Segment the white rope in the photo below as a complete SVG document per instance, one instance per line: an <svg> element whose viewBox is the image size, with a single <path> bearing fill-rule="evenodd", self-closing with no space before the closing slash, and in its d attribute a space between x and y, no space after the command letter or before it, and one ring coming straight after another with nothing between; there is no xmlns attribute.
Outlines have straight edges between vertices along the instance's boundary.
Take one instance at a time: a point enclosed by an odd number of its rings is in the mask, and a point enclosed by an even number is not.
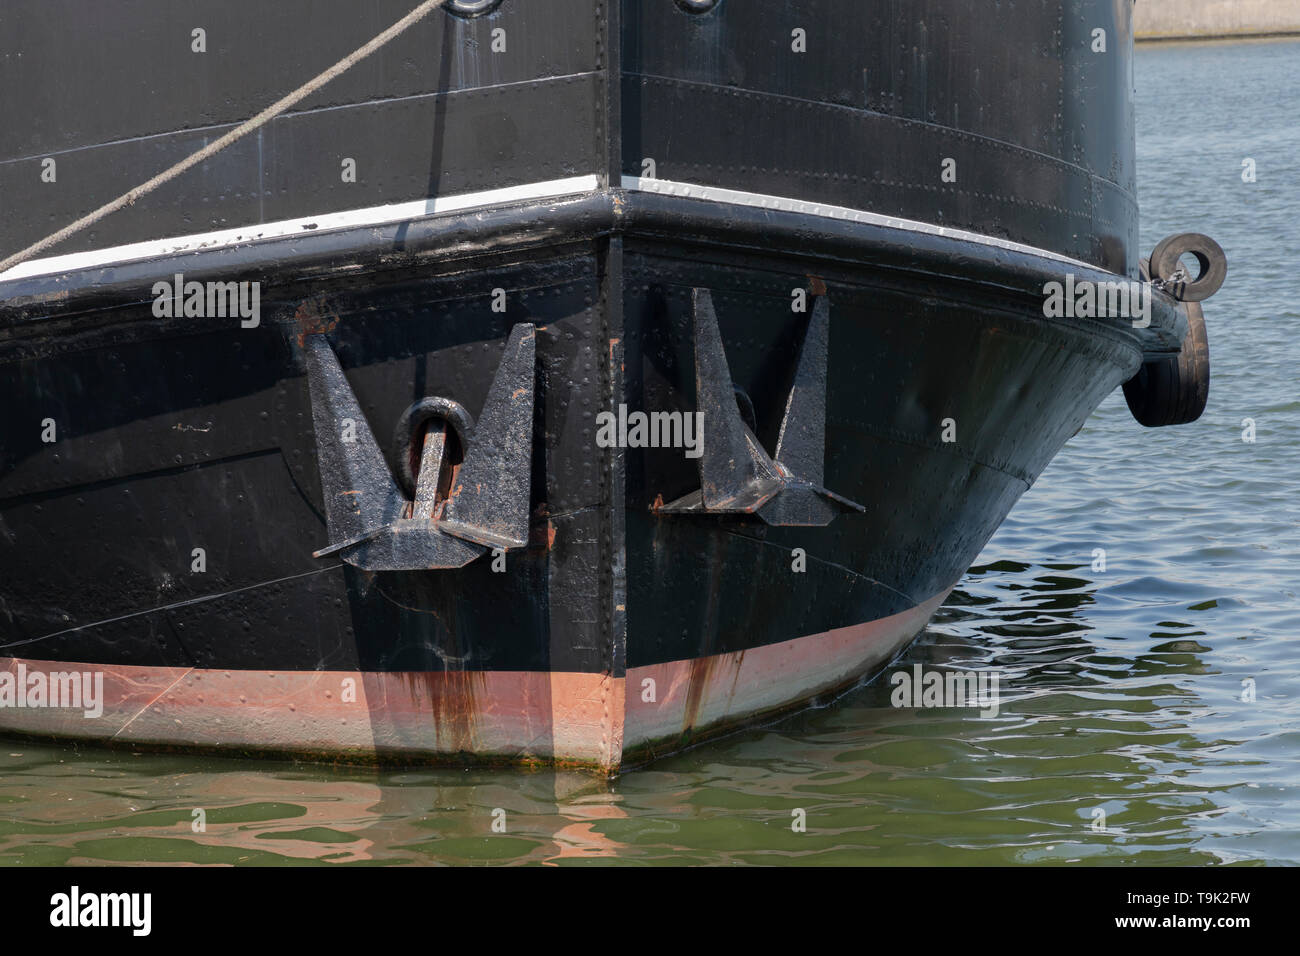
<svg viewBox="0 0 1300 956"><path fill-rule="evenodd" d="M408 14L358 49L292 92L211 143L150 179L67 226L0 262L0 278L10 268L72 236L114 212L128 205L269 122L349 69L444 4L447 0L426 0Z"/></svg>

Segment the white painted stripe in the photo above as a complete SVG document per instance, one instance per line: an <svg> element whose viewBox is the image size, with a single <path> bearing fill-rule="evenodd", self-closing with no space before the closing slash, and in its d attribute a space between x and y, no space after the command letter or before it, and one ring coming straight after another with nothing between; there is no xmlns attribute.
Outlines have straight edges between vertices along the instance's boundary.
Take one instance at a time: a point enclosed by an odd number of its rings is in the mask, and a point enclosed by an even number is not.
<svg viewBox="0 0 1300 956"><path fill-rule="evenodd" d="M480 207L593 192L600 186L595 174L464 194L445 196L298 218L186 236L158 239L78 253L34 259L18 264L0 275L0 282L29 277L118 264L159 256L187 253L295 235L299 236L344 228L372 226Z"/></svg>
<svg viewBox="0 0 1300 956"><path fill-rule="evenodd" d="M90 268L112 266L154 257L195 252L297 235L314 234L332 230L379 225L481 207L594 192L600 185L595 174L477 192L329 213L205 233L156 239L77 253L28 260L0 274L0 282ZM958 229L851 208L784 197L674 181L625 176L620 181L624 189L798 213L944 237L1014 251L1091 270L1099 269L1094 265L1041 248Z"/></svg>
<svg viewBox="0 0 1300 956"><path fill-rule="evenodd" d="M1104 271L1091 264L1041 248L968 231L846 207L812 202L784 197L674 181L625 176L620 180L624 189L776 210L873 225L911 232L922 233L1009 250L1065 263L1089 270Z"/></svg>

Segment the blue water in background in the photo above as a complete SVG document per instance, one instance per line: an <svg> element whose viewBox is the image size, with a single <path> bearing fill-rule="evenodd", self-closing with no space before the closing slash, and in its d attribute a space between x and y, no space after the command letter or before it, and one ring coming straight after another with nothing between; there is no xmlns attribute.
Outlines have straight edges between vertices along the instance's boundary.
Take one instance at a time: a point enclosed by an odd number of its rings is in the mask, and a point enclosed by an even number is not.
<svg viewBox="0 0 1300 956"><path fill-rule="evenodd" d="M604 785L581 773L466 770L388 772L0 743L0 862L458 863L575 861L954 864L1086 861L1096 863L1300 863L1300 396L1300 307L1287 285L1300 250L1300 42L1141 46L1136 59L1142 251L1173 232L1203 231L1222 243L1230 262L1226 286L1206 306L1213 372L1208 411L1196 424L1150 431L1133 422L1118 391L1107 400L1019 503L939 615L898 666L995 670L1002 675L1000 714L987 720L964 711L894 709L883 680L853 691L835 704L693 749ZM493 809L507 810L507 834L490 834ZM1256 160L1257 183L1240 180L1245 157ZM192 831L192 809L206 809L206 832ZM1245 417L1256 421L1256 442L1241 441ZM1091 570L1096 548L1106 549L1106 571ZM807 815L807 833L792 832L792 813ZM1254 681L1255 701L1243 701L1243 681Z"/></svg>

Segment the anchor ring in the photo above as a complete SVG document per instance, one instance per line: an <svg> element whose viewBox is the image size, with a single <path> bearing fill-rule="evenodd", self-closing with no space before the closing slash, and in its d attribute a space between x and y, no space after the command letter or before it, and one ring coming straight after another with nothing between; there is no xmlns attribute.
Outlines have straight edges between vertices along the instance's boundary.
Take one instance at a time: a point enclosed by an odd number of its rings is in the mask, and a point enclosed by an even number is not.
<svg viewBox="0 0 1300 956"><path fill-rule="evenodd" d="M453 400L436 396L423 398L410 406L399 419L394 434L396 477L408 495L414 495L417 482L409 452L416 438L432 419L442 419L454 430L462 450L468 449L468 439L474 428L474 418L463 406Z"/></svg>
<svg viewBox="0 0 1300 956"><path fill-rule="evenodd" d="M493 12L503 0L447 0L445 7L446 13L463 18L475 18Z"/></svg>

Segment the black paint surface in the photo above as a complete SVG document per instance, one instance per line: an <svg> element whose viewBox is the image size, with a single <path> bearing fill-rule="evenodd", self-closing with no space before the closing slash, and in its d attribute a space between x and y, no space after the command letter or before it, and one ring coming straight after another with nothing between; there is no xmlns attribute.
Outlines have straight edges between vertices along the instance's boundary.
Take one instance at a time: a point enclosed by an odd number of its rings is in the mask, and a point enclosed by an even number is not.
<svg viewBox="0 0 1300 956"><path fill-rule="evenodd" d="M1178 344L1173 310L1161 304L1148 333L1105 322L1042 319L1040 288L1063 264L938 237L616 190L650 156L662 177L860 207L1030 243L1126 274L1136 263L1127 3L1007 1L975 16L964 2L724 0L714 12L692 16L669 0L629 0L613 10L593 0L506 0L493 15L467 20L438 15L268 130L57 250L62 251L595 172L609 187L594 196L350 230L0 284L0 654L88 662L234 668L611 670L770 643L903 611L952 584L1055 452L1142 357ZM55 36L59 3L0 11L0 87L21 92L1 105L0 194L14 199L0 222L0 251L16 250L175 161L377 33L407 8L391 1L350 17L351 4L281 5L196 4L159 26L143 4L122 4L111 31L81 4ZM538 325L531 543L498 575L484 559L457 571L364 574L310 554L327 543L296 311L307 301L328 303L332 344L380 442L418 398L439 394L478 414L513 323ZM867 507L824 528L770 528L754 520L656 516L650 508L698 488L695 465L676 450L597 449L594 417L603 408L694 409L689 289L711 288L732 376L752 399L757 434L771 453L807 317L790 311L791 291L812 277L825 281L831 299L825 485ZM180 270L190 279L261 280L263 325L242 330L235 319L154 319L150 286ZM207 60L188 52L190 22L210 24ZM57 155L59 183L39 185L41 156ZM357 156L360 182L340 183L339 157ZM495 27L508 31L510 54L485 52ZM1088 51L1094 24L1109 35L1105 57ZM807 28L809 53L790 52L791 28ZM957 158L958 183L940 183L939 162ZM807 573L790 572L794 547L808 553ZM207 572L190 571L194 547L206 549ZM41 442L43 419L57 422L58 443ZM956 420L957 442L939 440L945 418ZM507 290L507 312L490 308L496 287ZM15 55L46 46L54 59Z"/></svg>

